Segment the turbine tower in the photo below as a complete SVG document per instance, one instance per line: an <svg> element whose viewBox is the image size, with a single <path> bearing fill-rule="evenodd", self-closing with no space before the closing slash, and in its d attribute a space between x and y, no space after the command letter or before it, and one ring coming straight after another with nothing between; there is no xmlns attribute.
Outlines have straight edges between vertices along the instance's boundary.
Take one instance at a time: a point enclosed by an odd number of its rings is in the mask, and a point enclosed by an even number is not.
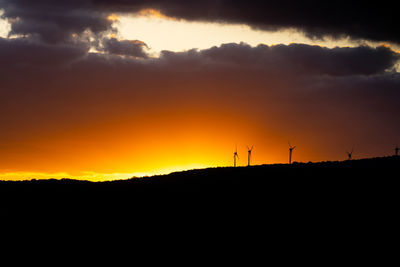
<svg viewBox="0 0 400 267"><path fill-rule="evenodd" d="M250 146L247 146L248 152L248 166L250 166L251 154L254 146L253 144L251 148L248 147Z"/></svg>
<svg viewBox="0 0 400 267"><path fill-rule="evenodd" d="M295 146L291 146L290 142L288 142L289 146L289 164L293 163L292 162L292 154L293 150L297 147Z"/></svg>
<svg viewBox="0 0 400 267"><path fill-rule="evenodd" d="M355 149L351 148L353 149L349 152L347 150L346 152L348 156L348 160L352 160L352 158L353 150Z"/></svg>
<svg viewBox="0 0 400 267"><path fill-rule="evenodd" d="M234 162L234 167L236 167L236 158L239 159L238 153L237 150L237 145L234 154L233 152Z"/></svg>
<svg viewBox="0 0 400 267"><path fill-rule="evenodd" d="M395 150L395 156L398 156L399 152L400 147L399 149L398 145L396 145Z"/></svg>

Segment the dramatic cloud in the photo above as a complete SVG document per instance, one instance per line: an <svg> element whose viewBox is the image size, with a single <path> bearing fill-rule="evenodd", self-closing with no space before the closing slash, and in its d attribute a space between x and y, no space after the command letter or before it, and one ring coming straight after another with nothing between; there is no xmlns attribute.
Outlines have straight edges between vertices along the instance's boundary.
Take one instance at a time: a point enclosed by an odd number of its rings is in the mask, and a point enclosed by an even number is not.
<svg viewBox="0 0 400 267"><path fill-rule="evenodd" d="M111 30L112 21L107 17L113 12L117 12L129 14L148 8L160 10L165 15L181 19L246 24L258 29L267 30L277 30L285 28L294 28L304 32L311 38L322 38L327 35L335 38L344 37L400 43L400 35L398 30L400 23L397 17L397 9L391 4L386 2L346 1L337 1L330 3L319 1L294 1L232 0L208 0L204 1L172 0L167 1L161 0L41 0L34 1L26 0L0 0L0 8L4 9L3 17L12 20L12 34L34 34L45 40L53 42L68 38L74 33L83 33L86 29L96 33Z"/></svg>
<svg viewBox="0 0 400 267"><path fill-rule="evenodd" d="M142 58L146 58L147 56L146 51L145 53L145 48L148 48L146 44L144 42L137 40L118 40L115 38L106 38L108 39L103 39L102 43L102 47L99 48L99 50L102 50L107 52L111 54L120 55L125 56L123 55Z"/></svg>
<svg viewBox="0 0 400 267"><path fill-rule="evenodd" d="M108 12L94 8L93 4L89 1L85 0L81 1L77 0L60 1L42 0L35 1L23 0L0 0L0 8L4 9L3 17L9 19L11 23L11 35L31 35L47 42L57 43L63 41L71 39L76 34L81 34L88 30L95 34L111 30L112 20L108 20Z"/></svg>
<svg viewBox="0 0 400 267"><path fill-rule="evenodd" d="M313 46L301 44L281 45L272 46L260 45L254 48L244 44L239 45L233 44L227 44L220 47L215 47L200 52L199 55L208 59L222 62L226 62L248 66L252 68L256 67L265 69L272 73L277 71L291 73L321 75L355 75L359 74L366 75L380 73L393 68L400 56L388 48L384 47L372 48L364 46L352 48L336 48L330 49L317 46Z"/></svg>

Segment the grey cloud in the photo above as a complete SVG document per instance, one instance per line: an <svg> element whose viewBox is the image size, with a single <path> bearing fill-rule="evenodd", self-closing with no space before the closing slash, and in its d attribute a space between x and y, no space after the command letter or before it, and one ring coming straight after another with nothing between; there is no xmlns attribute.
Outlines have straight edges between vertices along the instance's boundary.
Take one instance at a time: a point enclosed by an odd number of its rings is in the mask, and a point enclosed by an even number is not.
<svg viewBox="0 0 400 267"><path fill-rule="evenodd" d="M105 31L112 30L112 22L107 19L108 11L95 9L90 1L85 0L81 1L58 1L40 0L36 1L16 0L10 1L4 0L0 2L0 8L4 9L3 17L11 20L11 35L29 35L40 39L47 42L55 43L64 42L70 40L73 34L81 34L87 30L89 30L96 34Z"/></svg>
<svg viewBox="0 0 400 267"><path fill-rule="evenodd" d="M162 54L162 58L181 64L200 62L201 64L221 66L221 65L238 66L240 67L245 66L251 69L259 69L271 72L287 72L292 74L313 75L332 75L336 76L349 75L368 75L382 73L393 68L400 58L399 54L386 47L381 47L373 48L365 46L356 47L352 48L348 47L342 48L325 48L318 46L313 46L302 44L280 45L272 46L260 45L253 47L243 43L238 45L233 43L199 51L193 50L187 52L175 53L164 51Z"/></svg>
<svg viewBox="0 0 400 267"><path fill-rule="evenodd" d="M111 54L119 55L123 55L141 58L147 58L148 56L145 50L147 46L144 42L137 40L118 40L115 38L105 38L102 42L102 47L100 47L100 49L107 52Z"/></svg>

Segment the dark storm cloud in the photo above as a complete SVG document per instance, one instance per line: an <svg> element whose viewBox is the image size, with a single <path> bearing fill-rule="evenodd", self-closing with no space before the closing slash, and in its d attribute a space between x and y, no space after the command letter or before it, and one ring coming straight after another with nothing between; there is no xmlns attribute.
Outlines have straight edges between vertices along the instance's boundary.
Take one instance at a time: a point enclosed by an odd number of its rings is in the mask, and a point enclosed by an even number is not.
<svg viewBox="0 0 400 267"><path fill-rule="evenodd" d="M146 44L137 40L118 40L114 38L103 38L99 49L108 53L105 54L89 54L89 44L82 42L68 42L64 44L49 44L27 38L4 39L0 37L0 68L5 70L15 67L24 67L29 73L30 69L52 68L55 72L58 65L62 67L69 65L73 69L82 65L89 65L93 72L100 66L112 65L114 69L128 69L134 66L136 71L142 72L148 68L165 72L172 70L191 72L206 70L212 71L241 69L250 72L260 72L272 74L285 74L302 77L326 75L335 76L375 75L394 70L395 65L399 62L400 55L389 48L382 46L375 48L364 46L357 47L331 48L301 44L267 46L263 45L252 47L244 43L238 44L233 43L202 50L191 50L183 52L162 51L160 58L149 58L145 52ZM113 57L112 55L126 55L139 58L147 58L147 61L140 62L130 58Z"/></svg>
<svg viewBox="0 0 400 267"><path fill-rule="evenodd" d="M40 39L47 42L56 43L71 39L73 34L81 34L87 30L89 30L94 33L100 33L111 29L112 22L107 19L108 12L104 10L100 10L95 8L90 1L85 0L81 1L77 0L63 0L59 1L45 0L30 1L28 0L0 0L0 8L4 9L3 17L9 19L11 23L11 35L29 35Z"/></svg>
<svg viewBox="0 0 400 267"><path fill-rule="evenodd" d="M69 37L73 33L81 33L88 29L96 33L111 29L111 21L107 20L107 16L113 12L132 13L147 8L159 9L165 14L169 16L182 19L247 24L257 29L272 30L277 30L285 28L295 28L306 33L310 38L321 38L329 36L337 38L344 37L382 41L400 42L398 11L393 5L387 2L357 1L294 1L232 0L210 0L200 1L178 0L61 0L54 1L49 0L0 0L0 7L4 9L3 17L12 19L12 33L19 34L35 34L48 41L55 41Z"/></svg>
<svg viewBox="0 0 400 267"><path fill-rule="evenodd" d="M120 55L125 56L123 55L142 58L146 58L147 56L145 49L147 46L145 43L138 40L118 40L115 38L107 38L102 40L102 47L99 49L107 52L111 54Z"/></svg>
<svg viewBox="0 0 400 267"><path fill-rule="evenodd" d="M97 102L99 108L117 106L126 101L129 107L142 96L152 97L151 102L172 99L188 94L234 95L242 95L252 88L256 88L260 98L252 99L254 107L263 106L265 101L270 101L269 97L284 96L289 93L294 97L317 92L324 92L316 98L307 99L311 103L320 97L330 95L333 102L340 106L342 95L353 93L364 99L363 92L374 92L369 100L385 99L389 102L399 96L399 74L390 72L400 57L387 47L325 48L306 45L284 45L251 47L245 44L228 44L203 50L193 50L179 53L164 51L159 58L148 58L144 60L137 60L132 57L121 57L111 55L124 53L140 57L136 50L125 49L123 45L113 52L111 48L107 54L87 53L88 47L84 45L52 45L21 39L0 39L0 69L7 74L0 82L2 93L6 93L2 98L3 103L10 103L11 94L17 93L28 102L41 95L40 102L56 103L61 101L59 109L64 109L64 103L79 106L84 102L82 114ZM293 109L300 104L293 103ZM30 88L25 93L24 88Z"/></svg>
<svg viewBox="0 0 400 267"><path fill-rule="evenodd" d="M368 75L380 73L393 68L400 58L399 54L386 47L380 47L374 48L363 46L351 48L347 47L343 48L336 47L331 49L318 46L313 46L302 44L280 45L272 46L260 45L255 48L243 43L241 44L226 44L197 52L194 50L188 52L174 53L166 51L161 56L177 63L187 64L189 62L203 62L207 64L214 62L216 66L226 65L261 69L265 71L307 75L333 75L337 76L346 75Z"/></svg>

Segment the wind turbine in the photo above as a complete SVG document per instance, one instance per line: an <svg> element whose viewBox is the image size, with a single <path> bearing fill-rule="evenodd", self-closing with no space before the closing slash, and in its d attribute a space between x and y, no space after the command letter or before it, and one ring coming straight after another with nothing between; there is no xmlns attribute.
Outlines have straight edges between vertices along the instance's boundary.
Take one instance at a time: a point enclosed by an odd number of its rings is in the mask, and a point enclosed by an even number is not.
<svg viewBox="0 0 400 267"><path fill-rule="evenodd" d="M347 150L346 152L348 156L348 160L352 160L352 158L353 150L355 149L351 148L353 149L349 152Z"/></svg>
<svg viewBox="0 0 400 267"><path fill-rule="evenodd" d="M398 155L400 148L399 149L398 145L396 145L395 150L395 156L399 156Z"/></svg>
<svg viewBox="0 0 400 267"><path fill-rule="evenodd" d="M293 150L297 147L295 146L291 146L290 142L288 142L289 146L289 164L293 163L292 162L292 154Z"/></svg>
<svg viewBox="0 0 400 267"><path fill-rule="evenodd" d="M254 146L253 144L251 148L248 147L250 146L247 146L248 152L248 166L250 166L251 154Z"/></svg>
<svg viewBox="0 0 400 267"><path fill-rule="evenodd" d="M233 152L234 162L234 167L236 167L236 158L239 159L238 153L237 150L237 145L234 154Z"/></svg>

